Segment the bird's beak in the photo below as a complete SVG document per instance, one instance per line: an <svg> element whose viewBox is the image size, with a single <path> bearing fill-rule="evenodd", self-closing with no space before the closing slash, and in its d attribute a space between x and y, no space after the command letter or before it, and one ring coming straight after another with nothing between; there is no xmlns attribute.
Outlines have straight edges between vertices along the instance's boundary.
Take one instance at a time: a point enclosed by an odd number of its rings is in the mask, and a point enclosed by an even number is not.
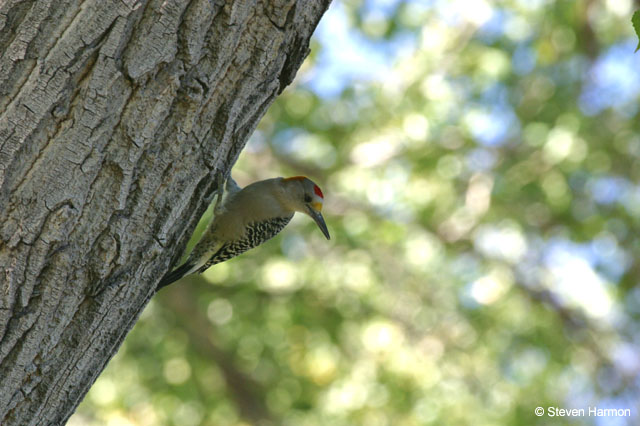
<svg viewBox="0 0 640 426"><path fill-rule="evenodd" d="M308 205L307 208L309 214L313 219L316 223L324 235L328 240L330 239L330 235L327 227L323 217L320 211L313 208L312 206Z"/></svg>

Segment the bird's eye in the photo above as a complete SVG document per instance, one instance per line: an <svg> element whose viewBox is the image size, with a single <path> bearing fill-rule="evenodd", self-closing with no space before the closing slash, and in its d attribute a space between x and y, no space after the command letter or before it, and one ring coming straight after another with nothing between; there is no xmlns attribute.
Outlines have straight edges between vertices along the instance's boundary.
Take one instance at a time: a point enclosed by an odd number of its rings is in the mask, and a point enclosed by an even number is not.
<svg viewBox="0 0 640 426"><path fill-rule="evenodd" d="M305 194L304 198L304 202L307 203L311 202L312 201L312 197L310 195L306 194Z"/></svg>

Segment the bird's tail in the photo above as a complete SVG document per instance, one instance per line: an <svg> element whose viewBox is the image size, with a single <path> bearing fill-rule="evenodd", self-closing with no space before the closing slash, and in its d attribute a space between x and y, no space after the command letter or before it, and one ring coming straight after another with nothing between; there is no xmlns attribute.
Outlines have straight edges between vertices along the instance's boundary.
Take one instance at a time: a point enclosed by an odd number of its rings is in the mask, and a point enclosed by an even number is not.
<svg viewBox="0 0 640 426"><path fill-rule="evenodd" d="M156 292L164 287L169 285L178 280L184 276L190 273L194 265L189 262L187 262L182 265L174 270L167 273L161 280L158 284L156 288Z"/></svg>

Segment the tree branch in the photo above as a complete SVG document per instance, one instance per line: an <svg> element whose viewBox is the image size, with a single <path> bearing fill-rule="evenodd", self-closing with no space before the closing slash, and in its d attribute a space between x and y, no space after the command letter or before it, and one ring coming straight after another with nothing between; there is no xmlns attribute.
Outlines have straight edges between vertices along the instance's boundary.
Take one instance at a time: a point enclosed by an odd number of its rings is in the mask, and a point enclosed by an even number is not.
<svg viewBox="0 0 640 426"><path fill-rule="evenodd" d="M330 0L299 1L269 0L259 9L257 1L160 0L88 1L61 0L57 2L8 0L0 4L0 74L0 419L1 425L60 424L65 422L118 347L148 301L157 281L181 252L215 190L214 174L229 170L266 109L291 79L306 55L310 36Z"/></svg>

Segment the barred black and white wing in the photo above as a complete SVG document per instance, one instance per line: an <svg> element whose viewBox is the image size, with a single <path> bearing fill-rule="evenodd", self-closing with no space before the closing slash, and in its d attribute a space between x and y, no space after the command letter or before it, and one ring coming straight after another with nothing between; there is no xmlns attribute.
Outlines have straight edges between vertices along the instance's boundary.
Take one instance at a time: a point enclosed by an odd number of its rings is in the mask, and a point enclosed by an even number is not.
<svg viewBox="0 0 640 426"><path fill-rule="evenodd" d="M250 249L254 248L275 236L290 222L292 216L272 218L268 220L249 224L246 228L244 235L239 239L224 243L209 259L203 266L196 270L197 266L196 260L202 255L198 252L207 250L207 246L197 246L191 256L184 264L165 275L157 286L158 290L176 281L186 275L193 273L201 273L213 265L222 262L239 255Z"/></svg>
<svg viewBox="0 0 640 426"><path fill-rule="evenodd" d="M250 249L258 246L277 235L290 221L292 216L284 217L273 218L262 222L252 223L247 226L246 231L242 238L225 243L198 271L201 273L213 265L222 262L239 255Z"/></svg>

